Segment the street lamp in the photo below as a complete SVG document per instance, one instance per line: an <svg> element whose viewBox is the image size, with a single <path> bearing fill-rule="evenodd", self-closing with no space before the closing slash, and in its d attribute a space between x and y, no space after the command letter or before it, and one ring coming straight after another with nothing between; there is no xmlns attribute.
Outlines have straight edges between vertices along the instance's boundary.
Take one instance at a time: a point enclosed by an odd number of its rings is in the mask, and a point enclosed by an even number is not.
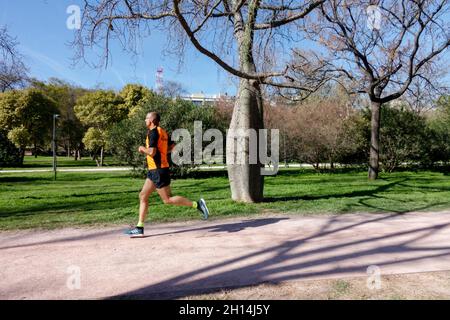
<svg viewBox="0 0 450 320"><path fill-rule="evenodd" d="M53 155L53 164L54 180L56 180L56 118L58 118L61 116L58 114L53 114L53 139L52 143Z"/></svg>

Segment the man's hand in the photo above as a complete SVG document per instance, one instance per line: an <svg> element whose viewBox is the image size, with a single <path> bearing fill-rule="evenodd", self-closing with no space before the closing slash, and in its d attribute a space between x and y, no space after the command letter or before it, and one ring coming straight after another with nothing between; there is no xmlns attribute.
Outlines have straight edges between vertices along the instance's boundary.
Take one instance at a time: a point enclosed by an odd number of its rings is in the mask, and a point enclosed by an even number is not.
<svg viewBox="0 0 450 320"><path fill-rule="evenodd" d="M140 146L138 150L138 152L149 156L151 157L155 156L156 152L156 148L150 147L151 148L146 148L142 146Z"/></svg>
<svg viewBox="0 0 450 320"><path fill-rule="evenodd" d="M146 148L143 146L139 146L138 151L139 153L146 154L147 152L147 148Z"/></svg>

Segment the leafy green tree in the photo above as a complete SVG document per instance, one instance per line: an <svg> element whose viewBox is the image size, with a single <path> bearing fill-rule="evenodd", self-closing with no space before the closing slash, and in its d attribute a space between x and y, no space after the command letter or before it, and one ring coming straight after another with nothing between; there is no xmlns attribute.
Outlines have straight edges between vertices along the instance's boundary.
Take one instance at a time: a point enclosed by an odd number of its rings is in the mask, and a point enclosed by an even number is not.
<svg viewBox="0 0 450 320"><path fill-rule="evenodd" d="M423 165L428 166L432 166L439 162L446 164L448 164L450 159L450 127L449 122L447 122L445 118L438 116L442 113L438 112L427 121L426 140L423 146L421 161Z"/></svg>
<svg viewBox="0 0 450 320"><path fill-rule="evenodd" d="M147 131L144 120L147 113L153 111L161 113L161 125L170 135L175 130L181 128L187 129L191 134L192 139L194 134L194 121L202 121L203 129L216 128L225 130L227 123L221 123L217 122L218 118L213 107L200 107L196 106L190 102L179 99L175 100L158 95L153 95L146 105L130 117L115 125L112 129L108 138L108 147L118 159L127 163L139 172L146 169L145 157L141 155L137 152L139 146L144 144ZM184 176L195 165L188 165L176 166L172 164L172 173L176 176Z"/></svg>
<svg viewBox="0 0 450 320"><path fill-rule="evenodd" d="M450 95L446 94L448 95L443 95L440 97L439 98L437 102L438 107L440 107L444 109L447 113L448 116L450 116Z"/></svg>
<svg viewBox="0 0 450 320"><path fill-rule="evenodd" d="M45 95L42 91L32 88L23 91L9 92L3 93L0 97L0 126L8 132L8 138L20 148L23 160L24 151L27 145L33 145L34 149L34 154L37 154L38 147L43 146L51 140L52 124L52 115L58 112L57 106L54 100Z"/></svg>
<svg viewBox="0 0 450 320"><path fill-rule="evenodd" d="M21 158L20 151L7 137L7 136L6 132L4 132L0 131L0 167L13 166L19 166L23 163L21 163Z"/></svg>
<svg viewBox="0 0 450 320"><path fill-rule="evenodd" d="M24 91L18 101L18 104L15 112L24 128L29 132L34 148L34 154L37 155L37 147L42 146L50 141L52 137L52 124L53 114L58 113L57 105L54 100L45 95L42 91L34 89L29 89Z"/></svg>
<svg viewBox="0 0 450 320"><path fill-rule="evenodd" d="M85 134L83 140L84 145L85 145L88 150L91 150L96 154L100 153L100 161L102 161L103 157L104 148L107 142L107 137L108 133L97 128L91 127L90 127ZM97 158L95 158L96 162L97 162L97 166L101 166L101 164Z"/></svg>
<svg viewBox="0 0 450 320"><path fill-rule="evenodd" d="M11 129L8 133L8 139L14 143L17 147L21 148L21 150L24 150L27 144L28 144L32 141L32 137L29 131L22 125L22 126Z"/></svg>
<svg viewBox="0 0 450 320"><path fill-rule="evenodd" d="M431 165L437 162L443 162L444 164L448 164L450 157L450 95L442 95L436 103L437 108L427 120L427 143L424 145L423 160L426 164Z"/></svg>
<svg viewBox="0 0 450 320"><path fill-rule="evenodd" d="M336 162L343 164L358 165L362 164L367 165L367 163L369 152L369 147L366 143L370 137L370 124L367 117L364 117L363 113L359 110L343 121L343 128L338 138L340 143L336 151Z"/></svg>
<svg viewBox="0 0 450 320"><path fill-rule="evenodd" d="M380 141L381 143L380 157L382 168L386 171L391 172L403 163L422 162L425 155L428 151L424 150L424 146L427 142L426 140L427 126L425 118L401 105L393 106L388 104L382 106L381 113ZM368 124L370 120L370 113L367 109L365 116Z"/></svg>
<svg viewBox="0 0 450 320"><path fill-rule="evenodd" d="M15 127L19 125L19 120L15 112L15 109L21 93L20 91L8 91L0 94L0 125L4 130L8 131Z"/></svg>
<svg viewBox="0 0 450 320"><path fill-rule="evenodd" d="M106 139L98 139L107 135L109 129L116 123L126 118L129 111L124 104L123 98L117 95L112 91L99 90L87 93L78 99L74 110L76 115L83 125L89 127L90 133L84 136L83 141L89 151L93 152L93 158L96 160L100 152L100 162L98 162L99 166L103 166L103 157L106 144ZM102 145L98 148L99 141ZM89 139L95 139L92 141Z"/></svg>
<svg viewBox="0 0 450 320"><path fill-rule="evenodd" d="M58 122L58 141L61 147L65 148L68 158L72 152L76 161L83 148L82 140L85 133L86 129L80 121L75 115L74 109L77 99L89 91L85 89L56 78L50 78L47 82L43 82L35 80L31 81L32 86L43 91L56 102L61 116Z"/></svg>
<svg viewBox="0 0 450 320"><path fill-rule="evenodd" d="M145 87L141 85L135 84L126 84L120 92L119 95L123 100L125 109L128 110L128 116L133 116L136 112L144 107L154 95L152 91Z"/></svg>

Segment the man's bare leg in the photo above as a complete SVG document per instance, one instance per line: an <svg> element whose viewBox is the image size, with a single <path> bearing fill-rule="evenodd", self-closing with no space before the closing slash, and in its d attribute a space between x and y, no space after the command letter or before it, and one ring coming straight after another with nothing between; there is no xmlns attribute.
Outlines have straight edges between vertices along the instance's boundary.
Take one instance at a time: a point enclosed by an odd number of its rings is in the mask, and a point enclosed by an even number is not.
<svg viewBox="0 0 450 320"><path fill-rule="evenodd" d="M149 196L150 196L152 192L156 190L156 186L155 185L151 180L147 178L139 195L140 202L139 213L139 224L144 223L148 212L148 204Z"/></svg>
<svg viewBox="0 0 450 320"><path fill-rule="evenodd" d="M139 195L140 202L139 211L139 221L136 227L126 231L125 234L131 236L131 238L144 237L144 225L145 219L147 215L148 209L148 199L151 194L156 188L155 184L151 180L147 179L146 180Z"/></svg>
<svg viewBox="0 0 450 320"><path fill-rule="evenodd" d="M185 206L194 208L198 209L202 213L202 217L204 220L208 219L209 213L206 203L204 199L200 199L199 201L192 201L186 198L179 196L171 196L171 190L170 186L167 186L157 190L158 194L165 204L180 206Z"/></svg>
<svg viewBox="0 0 450 320"><path fill-rule="evenodd" d="M180 206L184 206L193 207L193 202L190 200L186 198L179 196L171 196L171 187L167 186L160 189L157 189L158 194L165 204L168 204Z"/></svg>

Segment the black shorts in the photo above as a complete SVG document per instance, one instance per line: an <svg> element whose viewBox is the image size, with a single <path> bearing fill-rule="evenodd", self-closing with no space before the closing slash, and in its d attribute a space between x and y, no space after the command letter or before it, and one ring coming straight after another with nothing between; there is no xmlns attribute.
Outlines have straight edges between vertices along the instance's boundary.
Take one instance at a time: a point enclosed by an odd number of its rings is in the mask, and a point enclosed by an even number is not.
<svg viewBox="0 0 450 320"><path fill-rule="evenodd" d="M147 177L149 179L155 184L157 189L159 189L170 185L171 180L170 177L170 172L169 168L162 168L158 169L148 170Z"/></svg>

